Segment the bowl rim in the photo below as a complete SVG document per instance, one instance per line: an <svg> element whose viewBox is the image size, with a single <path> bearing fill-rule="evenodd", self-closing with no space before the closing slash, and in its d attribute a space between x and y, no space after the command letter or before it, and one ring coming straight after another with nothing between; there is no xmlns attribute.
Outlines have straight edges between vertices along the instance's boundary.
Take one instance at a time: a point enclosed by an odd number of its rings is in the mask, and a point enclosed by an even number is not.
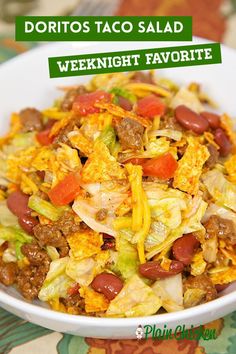
<svg viewBox="0 0 236 354"><path fill-rule="evenodd" d="M64 323L68 323L79 325L98 325L105 328L108 326L117 327L126 327L149 324L162 324L183 321L192 317L202 315L206 315L210 312L215 312L219 310L223 307L235 303L236 297L236 290L233 290L230 294L225 294L218 298L209 302L186 309L168 313L158 314L140 317L123 318L109 317L99 317L69 314L60 312L54 310L39 306L33 303L29 303L27 300L19 299L5 292L0 287L0 305L6 305L12 308L19 309L21 312L42 317L46 319ZM28 51L8 60L0 65L0 72L9 66L25 57L30 56L32 52L36 53L39 51L52 47L56 47L65 45L64 41L63 42L50 43L35 47ZM214 41L198 37L193 37L193 41L185 42L188 43L209 43ZM236 56L236 50L221 43L222 48L226 51ZM81 42L81 48L98 45L100 42ZM177 41L175 45L179 45Z"/></svg>
<svg viewBox="0 0 236 354"><path fill-rule="evenodd" d="M168 313L158 314L140 317L131 317L127 318L123 317L99 317L79 315L75 315L64 313L38 306L36 304L30 303L25 300L18 299L11 295L7 294L0 288L0 304L2 303L21 310L21 311L42 317L51 320L55 320L58 322L69 322L77 325L86 322L87 325L99 325L100 327L115 326L129 327L129 326L150 324L163 324L167 323L171 324L171 322L182 321L198 315L205 315L211 311L215 312L225 306L236 302L236 290L234 290L230 293L206 303L182 310Z"/></svg>

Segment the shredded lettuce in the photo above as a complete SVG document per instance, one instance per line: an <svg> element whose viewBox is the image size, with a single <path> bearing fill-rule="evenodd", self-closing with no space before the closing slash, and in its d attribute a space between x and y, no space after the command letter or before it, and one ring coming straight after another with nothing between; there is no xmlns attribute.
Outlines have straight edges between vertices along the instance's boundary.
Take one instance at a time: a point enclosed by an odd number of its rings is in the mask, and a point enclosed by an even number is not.
<svg viewBox="0 0 236 354"><path fill-rule="evenodd" d="M11 243L9 247L3 252L2 257L3 262L7 263L12 262L16 262L18 258L16 254L16 250L14 244L15 243ZM1 241L0 243L1 245Z"/></svg>
<svg viewBox="0 0 236 354"><path fill-rule="evenodd" d="M94 277L94 269L96 265L96 264L95 260L91 257L80 260L77 260L70 257L70 258L66 267L66 274L82 286L88 286L92 281Z"/></svg>
<svg viewBox="0 0 236 354"><path fill-rule="evenodd" d="M61 257L60 256L56 248L57 247L51 246L46 246L46 250L48 254L52 261L57 259Z"/></svg>
<svg viewBox="0 0 236 354"><path fill-rule="evenodd" d="M23 244L22 242L18 241L16 241L15 244L15 253L17 260L20 260L24 258L24 256L21 251L21 247Z"/></svg>
<svg viewBox="0 0 236 354"><path fill-rule="evenodd" d="M175 229L175 228L179 227L182 221L182 217L181 210L185 209L186 205L184 201L177 198L168 198L160 200L154 205L152 205L151 210L151 214L154 220L162 222L163 224L171 229Z"/></svg>
<svg viewBox="0 0 236 354"><path fill-rule="evenodd" d="M162 305L160 297L155 294L152 288L145 284L138 275L134 275L128 279L123 288L120 292L110 303L106 313L108 316L119 317L135 317L152 315L156 313Z"/></svg>
<svg viewBox="0 0 236 354"><path fill-rule="evenodd" d="M18 227L13 227L0 225L0 238L3 240L7 241L11 241L15 242L18 241L23 244L25 243L29 243L32 241L32 237L27 234L21 229Z"/></svg>
<svg viewBox="0 0 236 354"><path fill-rule="evenodd" d="M106 265L110 260L110 252L107 250L103 251L102 251L96 255L79 260L76 259L71 256L70 257L66 267L66 274L74 280L81 286L88 286L93 280L95 276L103 271Z"/></svg>
<svg viewBox="0 0 236 354"><path fill-rule="evenodd" d="M112 181L108 181L103 183L89 184L84 184L83 187L86 191L92 192L92 196L85 199L81 196L76 199L72 207L75 212L89 227L95 231L109 234L115 237L116 233L113 226L113 222L115 218L115 211L124 200L128 197L127 190L127 185L123 186L119 186L119 184ZM96 215L98 211L103 208L108 209L108 214L105 220L101 221L96 220Z"/></svg>
<svg viewBox="0 0 236 354"><path fill-rule="evenodd" d="M154 221L151 225L150 232L145 241L145 250L147 251L149 250L156 245L159 244L164 241L167 237L170 231L168 227L161 222L157 221Z"/></svg>
<svg viewBox="0 0 236 354"><path fill-rule="evenodd" d="M173 190L175 189L169 188L165 191L162 187L155 184L145 184L144 186L148 199L149 204L151 208L151 215L154 220L163 223L167 227L171 229L175 229L175 228L179 227L182 221L182 211L186 209L187 207L186 203L187 199L186 194L179 191Z"/></svg>
<svg viewBox="0 0 236 354"><path fill-rule="evenodd" d="M108 126L104 128L104 129L101 133L98 138L100 140L107 146L111 153L112 154L115 148L116 142L116 136L114 128L112 126Z"/></svg>
<svg viewBox="0 0 236 354"><path fill-rule="evenodd" d="M152 288L156 294L156 295L160 296L163 302L162 306L166 311L171 312L176 311L183 310L183 284L182 277L181 273L176 275L172 276L165 279L158 280L153 284Z"/></svg>
<svg viewBox="0 0 236 354"><path fill-rule="evenodd" d="M184 230L183 232L184 234L194 232L199 231L204 229L203 224L202 226L201 221L206 211L208 205L205 201L201 200L199 205L194 214L190 217L185 219L183 223Z"/></svg>
<svg viewBox="0 0 236 354"><path fill-rule="evenodd" d="M116 232L113 227L113 223L114 217L107 217L105 221L105 224L104 222L100 222L96 220L96 214L99 209L98 209L87 200L81 198L77 198L74 203L72 207L74 211L81 219L84 222L93 230L99 232L108 234L112 236L116 236Z"/></svg>
<svg viewBox="0 0 236 354"><path fill-rule="evenodd" d="M40 291L38 296L41 301L48 301L57 298L61 297L64 298L67 296L67 290L71 287L74 282L73 278L72 280L66 273L65 274L67 263L68 265L69 257L65 257L63 258L57 259L51 262L50 264L50 268L42 287Z"/></svg>
<svg viewBox="0 0 236 354"><path fill-rule="evenodd" d="M117 239L116 245L118 253L118 257L116 266L119 271L124 279L128 279L129 278L133 275L137 273L138 266L139 262L138 255L136 248L128 241L121 235L125 235L123 233L119 233L119 237Z"/></svg>
<svg viewBox="0 0 236 354"><path fill-rule="evenodd" d="M0 225L0 244L1 246L1 241L7 241L11 244L10 245L6 251L4 253L6 252L5 257L5 259L9 259L10 256L14 255L14 257L18 260L20 260L24 258L24 257L21 251L21 246L26 243L31 243L33 238L27 234L18 226L15 227L11 226L6 226Z"/></svg>
<svg viewBox="0 0 236 354"><path fill-rule="evenodd" d="M211 195L219 205L224 206L231 209L236 212L236 185L228 181L221 171L217 170L218 169L214 169L210 171L203 175L202 179L204 184Z"/></svg>
<svg viewBox="0 0 236 354"><path fill-rule="evenodd" d="M62 214L64 210L63 208L59 208L53 205L49 202L35 195L32 195L29 199L28 206L33 210L47 218L52 221L56 221L59 219Z"/></svg>
<svg viewBox="0 0 236 354"><path fill-rule="evenodd" d="M114 87L110 90L110 94L111 93L115 95L115 101L114 103L117 103L117 98L116 96L121 96L127 99L132 103L135 103L137 100L136 96L130 91L126 89L118 87Z"/></svg>
<svg viewBox="0 0 236 354"><path fill-rule="evenodd" d="M157 254L161 252L165 249L166 249L173 244L173 242L179 238L183 235L183 227L181 226L171 231L167 237L164 241L152 247L146 255L146 258L149 260Z"/></svg>
<svg viewBox="0 0 236 354"><path fill-rule="evenodd" d="M155 138L151 139L148 143L145 144L146 151L143 154L143 156L150 158L155 157L157 157L164 154L168 152L170 148L170 141L167 140L166 137L160 137L162 138L153 139Z"/></svg>
<svg viewBox="0 0 236 354"><path fill-rule="evenodd" d="M148 133L148 136L151 137L165 137L169 138L173 140L180 141L182 137L182 132L176 130L170 129L163 129L161 130L153 130Z"/></svg>
<svg viewBox="0 0 236 354"><path fill-rule="evenodd" d="M178 106L183 104L192 110L198 113L204 110L204 109L201 103L196 94L195 94L189 90L183 87L181 87L174 97L172 99L170 105L172 108L176 108Z"/></svg>
<svg viewBox="0 0 236 354"><path fill-rule="evenodd" d="M35 138L35 132L29 132L25 133L19 133L15 134L13 139L11 140L10 144L4 145L2 151L3 149L4 154L9 155L9 154L13 154L20 150L26 149L33 146L37 144L37 140Z"/></svg>
<svg viewBox="0 0 236 354"><path fill-rule="evenodd" d="M0 201L0 224L7 227L8 226L18 226L18 220L16 216L12 213L11 212L8 208L5 199L4 201Z"/></svg>

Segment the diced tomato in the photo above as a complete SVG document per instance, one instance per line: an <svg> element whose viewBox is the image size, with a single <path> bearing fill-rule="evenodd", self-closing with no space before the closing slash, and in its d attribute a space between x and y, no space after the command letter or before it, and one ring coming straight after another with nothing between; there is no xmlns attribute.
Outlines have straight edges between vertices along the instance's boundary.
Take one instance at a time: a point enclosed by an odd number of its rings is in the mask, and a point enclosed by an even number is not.
<svg viewBox="0 0 236 354"><path fill-rule="evenodd" d="M68 295L71 296L75 295L79 293L80 285L77 283L73 284L67 291Z"/></svg>
<svg viewBox="0 0 236 354"><path fill-rule="evenodd" d="M99 108L95 107L94 108L94 104L99 102L101 101L110 102L112 97L112 95L104 91L101 90L90 93L87 93L82 95L78 95L75 99L73 105L73 110L83 116L94 113L98 113L100 111Z"/></svg>
<svg viewBox="0 0 236 354"><path fill-rule="evenodd" d="M48 192L48 195L51 201L54 205L61 206L66 205L72 202L79 193L80 191L80 178L78 174L74 173L71 173L68 175L54 187Z"/></svg>
<svg viewBox="0 0 236 354"><path fill-rule="evenodd" d="M161 116L164 114L166 106L165 105L161 100L161 99L154 95L150 95L143 98L138 101L136 110L137 114L145 117L152 118L155 116L159 115Z"/></svg>
<svg viewBox="0 0 236 354"><path fill-rule="evenodd" d="M143 164L142 166L143 168L143 172L144 176L150 176L157 177L161 179L168 179L173 177L178 165L177 161L174 158L170 153L169 153L162 155L162 156L151 159Z"/></svg>
<svg viewBox="0 0 236 354"><path fill-rule="evenodd" d="M53 137L50 137L50 133L51 129L46 129L36 134L36 138L40 144L46 146L52 144L53 141Z"/></svg>
<svg viewBox="0 0 236 354"><path fill-rule="evenodd" d="M124 162L127 163L132 163L134 165L143 165L143 163L144 163L148 160L144 158L132 158Z"/></svg>

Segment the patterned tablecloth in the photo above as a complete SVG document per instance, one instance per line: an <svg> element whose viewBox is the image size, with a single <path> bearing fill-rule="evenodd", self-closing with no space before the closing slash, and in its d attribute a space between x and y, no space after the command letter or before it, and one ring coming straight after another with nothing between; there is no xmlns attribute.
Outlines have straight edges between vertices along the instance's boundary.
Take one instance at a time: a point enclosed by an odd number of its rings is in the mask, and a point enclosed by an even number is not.
<svg viewBox="0 0 236 354"><path fill-rule="evenodd" d="M0 354L4 354L8 353L15 354L98 354L167 354L236 354L236 312L235 312L206 326L217 329L217 339L208 341L181 340L177 341L176 339L158 341L160 340L104 340L78 337L59 333L34 325L12 315L0 309ZM236 0L147 0L143 1L137 0L122 0L116 14L123 15L193 15L193 34L203 37L222 42L232 47L236 47ZM18 43L14 42L12 33L2 33L0 25L0 63L15 55L23 52L36 45L35 43Z"/></svg>

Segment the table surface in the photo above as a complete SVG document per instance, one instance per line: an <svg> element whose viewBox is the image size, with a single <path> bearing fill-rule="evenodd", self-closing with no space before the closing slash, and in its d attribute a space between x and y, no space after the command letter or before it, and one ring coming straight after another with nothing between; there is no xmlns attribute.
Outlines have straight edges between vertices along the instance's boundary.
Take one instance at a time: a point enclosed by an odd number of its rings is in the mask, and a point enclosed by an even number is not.
<svg viewBox="0 0 236 354"><path fill-rule="evenodd" d="M236 354L236 312L233 313L208 325L208 327L217 328L217 340L203 341L184 340L178 341L174 339L170 340L157 341L147 340L140 341L136 340L104 340L85 338L54 332L27 322L1 309L0 310L0 354L4 354L8 353L15 354L88 354L183 354ZM236 0L173 0L169 1L165 0L119 0L119 5L116 14L121 15L193 15L193 31L195 35L207 38L224 43L236 49ZM16 43L13 38L13 34L11 30L6 31L1 31L2 27L0 25L0 63L35 46L35 43Z"/></svg>

